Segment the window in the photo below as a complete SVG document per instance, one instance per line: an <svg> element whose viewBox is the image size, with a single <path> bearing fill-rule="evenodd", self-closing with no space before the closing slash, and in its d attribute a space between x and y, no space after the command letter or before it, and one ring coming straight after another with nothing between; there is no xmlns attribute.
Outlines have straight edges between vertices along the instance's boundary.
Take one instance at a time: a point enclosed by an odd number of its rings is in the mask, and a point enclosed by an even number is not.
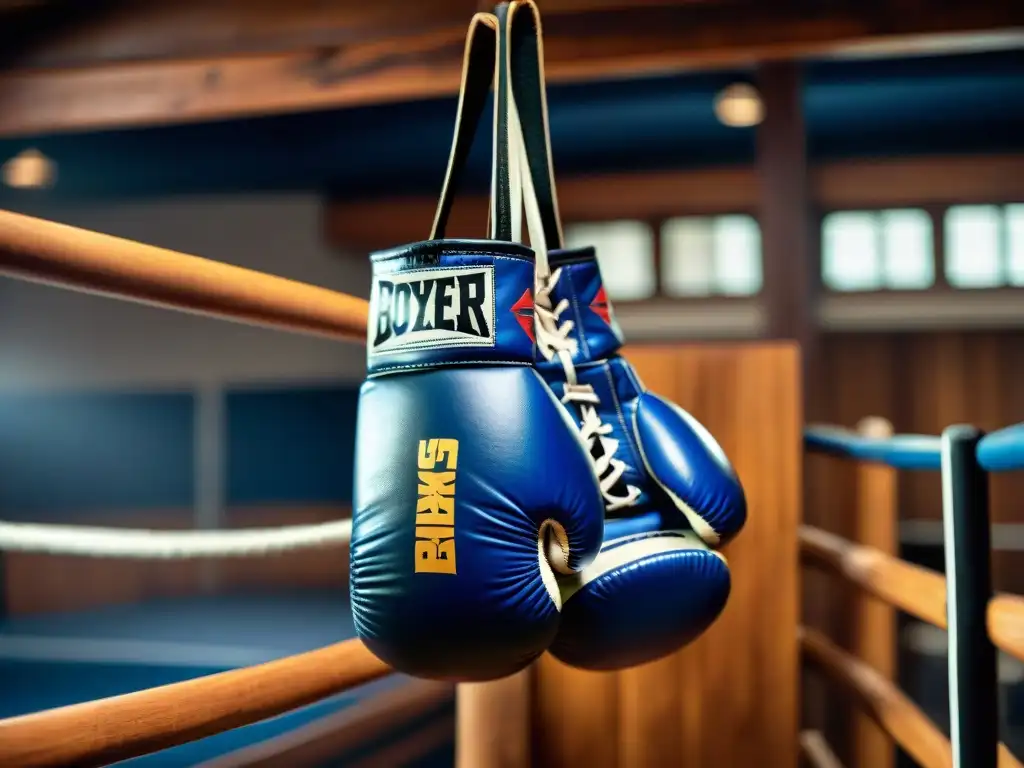
<svg viewBox="0 0 1024 768"><path fill-rule="evenodd" d="M712 217L679 217L665 221L661 230L661 275L663 291L669 296L679 297L721 295L734 296L748 296L758 293L762 286L762 266L760 228L756 220L749 215L724 215Z"/></svg>
<svg viewBox="0 0 1024 768"><path fill-rule="evenodd" d="M654 233L649 225L640 221L613 221L609 222L572 224L565 227L566 247L572 248L588 246L595 246L606 290L610 299L626 301L648 299L656 293L656 278L654 264Z"/></svg>
<svg viewBox="0 0 1024 768"><path fill-rule="evenodd" d="M882 290L922 290L934 284L934 262L932 222L928 213L920 209L892 209L879 211L843 211L830 213L824 218L822 228L822 275L825 286L836 291L847 292Z"/></svg>
<svg viewBox="0 0 1024 768"><path fill-rule="evenodd" d="M1007 205L1005 209L1006 216L1008 240L1009 271L1010 285L1024 287L1024 204Z"/></svg>
<svg viewBox="0 0 1024 768"><path fill-rule="evenodd" d="M945 217L945 271L947 280L952 287L968 289L993 288L1007 286L1024 286L1024 204L1011 205L966 205L949 207Z"/></svg>

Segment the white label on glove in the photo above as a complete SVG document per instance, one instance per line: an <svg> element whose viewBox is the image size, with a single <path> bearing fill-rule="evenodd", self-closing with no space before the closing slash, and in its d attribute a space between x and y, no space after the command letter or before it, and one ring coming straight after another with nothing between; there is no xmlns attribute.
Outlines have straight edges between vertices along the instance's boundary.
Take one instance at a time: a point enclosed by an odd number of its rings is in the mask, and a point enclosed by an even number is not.
<svg viewBox="0 0 1024 768"><path fill-rule="evenodd" d="M489 347L494 345L495 304L494 299L494 266L474 266L439 269L426 269L373 277L367 345L371 355L391 354L440 348L474 346Z"/></svg>

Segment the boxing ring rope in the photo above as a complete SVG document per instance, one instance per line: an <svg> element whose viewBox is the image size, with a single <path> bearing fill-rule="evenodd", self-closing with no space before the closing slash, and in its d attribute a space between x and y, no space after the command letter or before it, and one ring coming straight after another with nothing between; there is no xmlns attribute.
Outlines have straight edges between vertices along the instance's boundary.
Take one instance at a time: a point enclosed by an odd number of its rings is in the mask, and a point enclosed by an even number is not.
<svg viewBox="0 0 1024 768"><path fill-rule="evenodd" d="M950 743L924 713L900 690L868 665L841 650L817 630L804 628L799 635L801 650L805 659L840 686L854 695L861 707L919 763L927 768L938 768L950 765Z"/></svg>
<svg viewBox="0 0 1024 768"><path fill-rule="evenodd" d="M812 629L802 628L799 635L801 650L805 659L843 689L852 693L864 711L921 765L927 768L946 768L951 765L951 743L924 713L899 689L870 666L842 650L821 633ZM997 758L999 768L1012 768L1022 765L1004 745L999 743Z"/></svg>
<svg viewBox="0 0 1024 768"><path fill-rule="evenodd" d="M279 715L387 675L392 671L356 639L262 664L123 695L0 720L0 766L101 765L140 756ZM197 257L0 210L0 275L235 321L346 341L365 341L368 306L365 300L330 290ZM197 557L246 556L303 547L348 543L351 521L335 521L320 525L221 532L141 531L0 523L0 549L111 557Z"/></svg>
<svg viewBox="0 0 1024 768"><path fill-rule="evenodd" d="M238 322L346 341L365 342L368 303L363 299L311 285L149 245L0 210L0 275ZM0 551L6 550L86 557L107 557L143 559L248 557L316 547L344 545L350 540L351 521L341 520L321 524L231 531L162 531L12 523L0 520Z"/></svg>
<svg viewBox="0 0 1024 768"><path fill-rule="evenodd" d="M978 446L977 457L983 469L989 472L998 472L1020 470L1024 470L1024 422L1005 428L983 437Z"/></svg>
<svg viewBox="0 0 1024 768"><path fill-rule="evenodd" d="M806 762L813 768L843 768L842 764L829 745L820 731L806 731L800 734L801 751Z"/></svg>
<svg viewBox="0 0 1024 768"><path fill-rule="evenodd" d="M832 426L809 428L804 435L807 451L882 465L894 469L941 470L947 576L903 561L875 547L862 545L812 526L804 526L799 533L801 557L806 564L822 567L878 599L949 632L950 698L952 739L947 741L930 720L888 679L865 662L837 648L817 630L801 629L801 646L805 660L855 697L863 711L906 751L925 766L980 766L993 763L1003 767L1023 765L997 740L996 647L1024 661L1024 597L990 593L990 527L986 472L1024 469L1024 423L984 435L972 427L947 427L941 438L921 435L870 436ZM805 758L815 759L804 745Z"/></svg>
<svg viewBox="0 0 1024 768"><path fill-rule="evenodd" d="M427 738L436 746L445 741L456 726L450 713L423 724L425 717L441 712L453 699L454 688L452 684L421 680L414 680L396 689L379 694L360 702L359 707L349 707L283 734L208 760L192 768L268 768L318 766L376 742L392 730L396 722L422 724L415 730L413 739L401 739L374 752L374 757L378 765L403 765L415 756L396 754L419 746L418 742Z"/></svg>
<svg viewBox="0 0 1024 768"><path fill-rule="evenodd" d="M843 428L829 425L810 425L805 433L805 446L808 451L823 453L861 461L880 462L897 469L936 470L940 469L940 438L922 435L900 435L884 438L861 435Z"/></svg>
<svg viewBox="0 0 1024 768"><path fill-rule="evenodd" d="M0 274L36 282L245 323L348 341L365 342L368 302L343 293L136 242L0 210Z"/></svg>
<svg viewBox="0 0 1024 768"><path fill-rule="evenodd" d="M805 526L800 531L801 554L805 562L828 569L877 598L939 628L947 629L945 599L946 581L943 576L928 569L904 561L870 547L866 547L816 528ZM1024 598L1014 595L998 594L989 602L987 618L988 633L996 646L1024 662Z"/></svg>
<svg viewBox="0 0 1024 768"><path fill-rule="evenodd" d="M351 537L351 520L345 519L323 523L225 531L190 530L186 531L169 531L5 522L0 520L0 551L16 551L68 556L131 559L188 559L261 556L317 547L347 545Z"/></svg>
<svg viewBox="0 0 1024 768"><path fill-rule="evenodd" d="M0 765L34 768L41 766L100 766L172 747L288 712L387 675L392 670L370 653L359 640L352 640L262 664L126 694L0 720Z"/></svg>
<svg viewBox="0 0 1024 768"><path fill-rule="evenodd" d="M826 568L881 600L938 627L946 628L946 583L942 576L930 570L901 560L871 547L859 545L844 538L814 527L802 526L799 533L801 555L806 563Z"/></svg>

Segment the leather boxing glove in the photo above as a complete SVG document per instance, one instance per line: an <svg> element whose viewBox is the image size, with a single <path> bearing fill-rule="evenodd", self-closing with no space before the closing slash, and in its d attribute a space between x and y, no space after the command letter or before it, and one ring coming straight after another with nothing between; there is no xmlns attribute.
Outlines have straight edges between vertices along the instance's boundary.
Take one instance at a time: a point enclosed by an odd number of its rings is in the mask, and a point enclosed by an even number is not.
<svg viewBox="0 0 1024 768"><path fill-rule="evenodd" d="M580 573L560 579L564 618L551 652L570 665L594 669L618 669L650 661L682 647L703 632L724 609L730 590L730 573L724 558L713 550L738 532L747 517L744 492L726 457L708 431L681 408L645 390L631 366L617 354L623 338L605 292L593 248L571 251L538 249L535 305L539 370L574 419L594 462L606 508L605 542L597 559ZM519 164L532 243L540 240L558 250L563 242L550 152L539 11L531 0L512 3L506 18Z"/></svg>
<svg viewBox="0 0 1024 768"><path fill-rule="evenodd" d="M371 256L373 272L367 342L368 379L361 388L356 431L356 465L350 575L351 604L357 633L375 655L402 672L420 677L458 681L480 681L503 677L524 668L551 644L559 626L561 595L556 576L576 573L594 559L602 543L603 505L592 463L574 425L532 365L535 353L533 309L534 257L531 249L510 241L507 148L503 148L504 121L498 121L495 144L506 160L495 164L504 204L492 206L492 240L465 241L441 239L453 186L446 181L432 239ZM470 31L463 97L477 103L485 99L495 67L493 28L489 36L477 17ZM476 126L460 120L455 129L463 142ZM462 148L449 161L456 168L465 159Z"/></svg>
<svg viewBox="0 0 1024 768"><path fill-rule="evenodd" d="M464 681L495 679L524 668L551 644L559 624L560 594L555 575L577 572L595 557L602 539L601 500L592 466L566 414L533 368L529 320L519 313L529 305L534 263L527 249L511 243L447 241L423 242L375 257L368 341L369 378L361 388L356 435L356 477L351 555L351 601L357 632L373 653L402 672L421 677ZM546 550L546 535L558 544Z"/></svg>
<svg viewBox="0 0 1024 768"><path fill-rule="evenodd" d="M594 458L606 509L605 543L595 561L579 574L562 580L563 624L551 652L569 664L594 669L622 668L650 661L677 650L699 636L721 614L730 593L730 573L724 557L714 550L739 532L747 517L744 492L723 451L704 427L677 405L645 390L632 366L617 353L622 336L603 287L593 249L549 253L553 268L551 293L553 338L548 338L550 358L537 363L548 384L575 417ZM538 306L548 298L538 293Z"/></svg>

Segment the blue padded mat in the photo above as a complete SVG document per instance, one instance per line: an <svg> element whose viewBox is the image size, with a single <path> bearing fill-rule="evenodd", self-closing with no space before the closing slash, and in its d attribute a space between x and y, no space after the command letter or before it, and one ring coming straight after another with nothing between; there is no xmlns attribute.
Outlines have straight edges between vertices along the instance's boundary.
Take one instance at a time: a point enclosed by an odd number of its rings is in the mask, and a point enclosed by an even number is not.
<svg viewBox="0 0 1024 768"><path fill-rule="evenodd" d="M291 655L355 637L346 591L302 590L298 591L164 600L87 611L14 618L0 622L0 717L7 717L171 683ZM188 766L283 733L358 702L361 698L409 682L405 676L394 675L284 715L119 765L137 767Z"/></svg>

